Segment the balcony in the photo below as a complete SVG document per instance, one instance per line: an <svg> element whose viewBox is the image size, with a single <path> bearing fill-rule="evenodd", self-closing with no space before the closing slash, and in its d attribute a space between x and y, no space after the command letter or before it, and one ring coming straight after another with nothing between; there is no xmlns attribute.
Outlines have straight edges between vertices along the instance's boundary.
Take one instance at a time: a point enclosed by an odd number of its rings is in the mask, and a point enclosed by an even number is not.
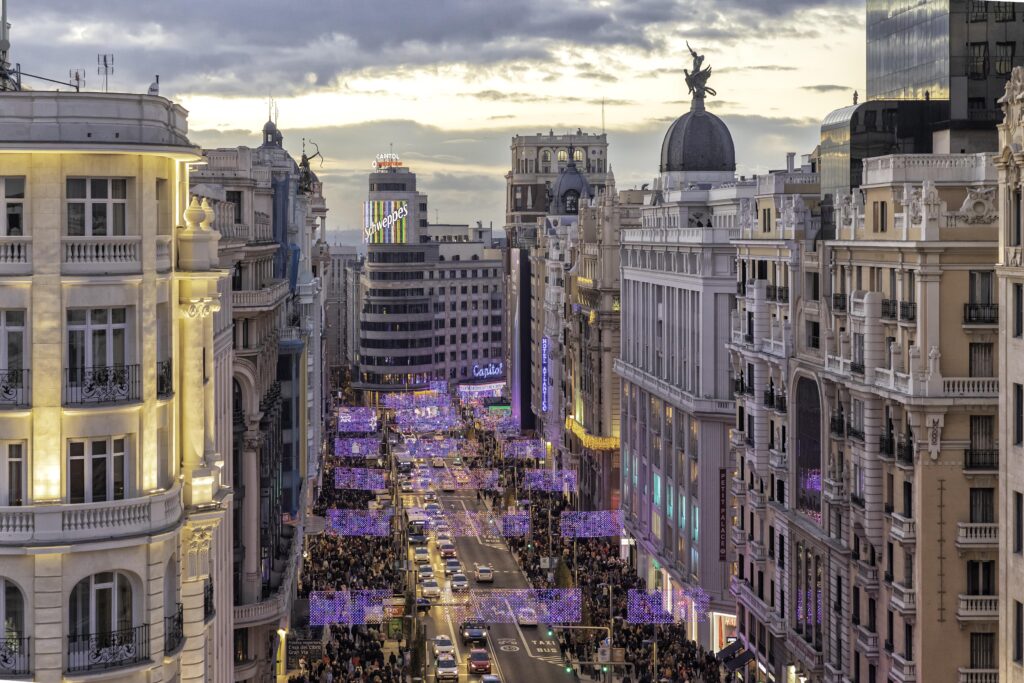
<svg viewBox="0 0 1024 683"><path fill-rule="evenodd" d="M733 389L735 395L739 396L745 393L745 384L743 378L739 377L734 379L734 385Z"/></svg>
<svg viewBox="0 0 1024 683"><path fill-rule="evenodd" d="M861 584L862 585L869 588L877 588L879 581L879 575L878 568L860 559L857 563L857 574Z"/></svg>
<svg viewBox="0 0 1024 683"><path fill-rule="evenodd" d="M999 530L998 523L962 523L958 524L956 544L958 549L966 550L971 549L998 549L999 539Z"/></svg>
<svg viewBox="0 0 1024 683"><path fill-rule="evenodd" d="M764 544L755 540L751 540L749 543L749 548L748 552L751 560L758 563L765 563L767 556Z"/></svg>
<svg viewBox="0 0 1024 683"><path fill-rule="evenodd" d="M770 409L774 407L775 403L775 392L767 390L763 392L763 404L765 407Z"/></svg>
<svg viewBox="0 0 1024 683"><path fill-rule="evenodd" d="M834 436L841 437L845 436L845 422L841 413L835 413L830 420L830 426L831 432Z"/></svg>
<svg viewBox="0 0 1024 683"><path fill-rule="evenodd" d="M999 454L997 449L966 449L964 452L964 464L963 469L969 471L983 471L998 472L999 466Z"/></svg>
<svg viewBox="0 0 1024 683"><path fill-rule="evenodd" d="M916 612L916 593L915 589L900 582L893 582L892 587L891 602L895 610L902 615L908 615Z"/></svg>
<svg viewBox="0 0 1024 683"><path fill-rule="evenodd" d="M159 533L176 525L181 518L182 509L180 484L176 483L171 489L144 497L98 503L0 507L0 546L14 546L77 543Z"/></svg>
<svg viewBox="0 0 1024 683"><path fill-rule="evenodd" d="M916 311L917 307L916 302L902 301L899 304L899 318L900 322L914 322L916 319Z"/></svg>
<svg viewBox="0 0 1024 683"><path fill-rule="evenodd" d="M747 287L745 281L738 281L736 284L736 292L737 296L744 297L747 295Z"/></svg>
<svg viewBox="0 0 1024 683"><path fill-rule="evenodd" d="M733 526L731 532L731 537L735 548L740 552L744 548L747 542L747 536L745 530L737 526Z"/></svg>
<svg viewBox="0 0 1024 683"><path fill-rule="evenodd" d="M67 663L67 673L91 672L131 666L149 661L149 626L144 624L134 627L110 632L94 634L78 634L68 636Z"/></svg>
<svg viewBox="0 0 1024 683"><path fill-rule="evenodd" d="M865 367L863 361L851 361L849 366L851 373L856 374L863 375L865 372Z"/></svg>
<svg viewBox="0 0 1024 683"><path fill-rule="evenodd" d="M746 484L743 479L736 478L732 478L731 493L738 498L745 498L747 490Z"/></svg>
<svg viewBox="0 0 1024 683"><path fill-rule="evenodd" d="M169 617L164 617L164 650L166 655L170 655L177 650L184 640L183 631L183 605L178 602L174 615Z"/></svg>
<svg viewBox="0 0 1024 683"><path fill-rule="evenodd" d="M157 271L162 273L170 271L172 266L172 247L173 235L156 235L156 267Z"/></svg>
<svg viewBox="0 0 1024 683"><path fill-rule="evenodd" d="M878 448L880 457L884 459L893 459L895 452L895 440L892 436L882 435L879 439L879 446Z"/></svg>
<svg viewBox="0 0 1024 683"><path fill-rule="evenodd" d="M865 435L862 426L856 425L848 421L846 433L848 437L857 441L864 442Z"/></svg>
<svg viewBox="0 0 1024 683"><path fill-rule="evenodd" d="M898 302L891 299L883 299L881 303L881 319L896 320L898 316Z"/></svg>
<svg viewBox="0 0 1024 683"><path fill-rule="evenodd" d="M783 414L787 413L787 400L786 396L782 394L778 394L775 398L774 406L774 410L779 413Z"/></svg>
<svg viewBox="0 0 1024 683"><path fill-rule="evenodd" d="M31 638L20 636L14 631L10 631L8 635L4 635L0 642L0 675L23 676L31 673Z"/></svg>
<svg viewBox="0 0 1024 683"><path fill-rule="evenodd" d="M857 627L857 641L858 649L868 657L877 656L879 648L879 639L877 633L872 632L866 626L862 625Z"/></svg>
<svg viewBox="0 0 1024 683"><path fill-rule="evenodd" d="M897 463L902 466L912 468L914 465L914 443L910 440L904 440L897 443L896 453Z"/></svg>
<svg viewBox="0 0 1024 683"><path fill-rule="evenodd" d="M844 313L847 311L848 295L844 293L834 293L832 296L832 306L834 311Z"/></svg>
<svg viewBox="0 0 1024 683"><path fill-rule="evenodd" d="M31 403L30 392L30 370L24 369L0 369L0 408L16 408L29 407Z"/></svg>
<svg viewBox="0 0 1024 683"><path fill-rule="evenodd" d="M788 303L790 291L789 287L785 286L776 287L776 296L775 298L778 303Z"/></svg>
<svg viewBox="0 0 1024 683"><path fill-rule="evenodd" d="M893 539L898 542L909 545L916 543L916 520L908 518L898 513L894 512L891 516L892 521L890 534Z"/></svg>
<svg viewBox="0 0 1024 683"><path fill-rule="evenodd" d="M995 377L954 377L942 379L942 396L946 398L977 398L998 399L999 391L999 379Z"/></svg>
<svg viewBox="0 0 1024 683"><path fill-rule="evenodd" d="M287 566L284 576L274 593L258 602L234 606L234 628L255 626L278 621L280 617L287 614L291 608L291 597L294 591L296 562L294 558L286 558Z"/></svg>
<svg viewBox="0 0 1024 683"><path fill-rule="evenodd" d="M66 275L104 275L140 273L142 269L141 252L142 236L104 236L72 237L64 236L61 241L62 273Z"/></svg>
<svg viewBox="0 0 1024 683"><path fill-rule="evenodd" d="M750 506L755 509L764 509L766 504L766 496L764 492L753 489L748 490L748 501Z"/></svg>
<svg viewBox="0 0 1024 683"><path fill-rule="evenodd" d="M215 614L214 588L212 580L207 579L204 586L203 603L203 608L204 620L209 621Z"/></svg>
<svg viewBox="0 0 1024 683"><path fill-rule="evenodd" d="M64 405L71 406L123 403L139 401L141 396L140 365L116 365L81 368L72 367L65 369L64 396Z"/></svg>
<svg viewBox="0 0 1024 683"><path fill-rule="evenodd" d="M852 504L859 508L863 510L865 507L865 500L862 494L855 493L851 493L849 497Z"/></svg>
<svg viewBox="0 0 1024 683"><path fill-rule="evenodd" d="M847 500L845 493L845 486L843 481L830 478L825 478L823 482L823 492L826 502L834 505L845 504Z"/></svg>
<svg viewBox="0 0 1024 683"><path fill-rule="evenodd" d="M995 595L966 595L960 594L957 612L957 618L962 621L998 621L999 609L998 604L999 598Z"/></svg>
<svg viewBox="0 0 1024 683"><path fill-rule="evenodd" d="M784 471L788 470L788 462L787 453L784 451L780 451L774 447L769 450L769 467L776 470Z"/></svg>
<svg viewBox="0 0 1024 683"><path fill-rule="evenodd" d="M0 275L26 275L32 273L32 238L24 236L17 237L13 236L0 236Z"/></svg>
<svg viewBox="0 0 1024 683"><path fill-rule="evenodd" d="M999 683L999 669L972 669L958 668L958 683Z"/></svg>
<svg viewBox="0 0 1024 683"><path fill-rule="evenodd" d="M173 360L168 359L157 363L156 375L157 393L157 397L162 399L173 396Z"/></svg>
<svg viewBox="0 0 1024 683"><path fill-rule="evenodd" d="M899 683L916 683L916 663L907 660L898 653L893 653L891 659L890 676Z"/></svg>
<svg viewBox="0 0 1024 683"><path fill-rule="evenodd" d="M999 325L998 304L984 304L968 303L964 305L964 314L963 325Z"/></svg>
<svg viewBox="0 0 1024 683"><path fill-rule="evenodd" d="M232 305L235 312L245 311L250 312L268 311L277 307L289 293L289 286L287 280L272 280L263 287L255 290L236 290L232 292Z"/></svg>

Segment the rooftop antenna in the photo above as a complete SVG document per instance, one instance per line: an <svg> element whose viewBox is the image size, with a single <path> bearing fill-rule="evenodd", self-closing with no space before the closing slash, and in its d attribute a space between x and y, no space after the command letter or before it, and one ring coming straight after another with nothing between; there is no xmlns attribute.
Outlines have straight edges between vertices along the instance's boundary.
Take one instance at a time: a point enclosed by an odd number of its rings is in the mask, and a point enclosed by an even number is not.
<svg viewBox="0 0 1024 683"><path fill-rule="evenodd" d="M601 113L602 121L602 135L605 135L605 99L603 96L602 99Z"/></svg>
<svg viewBox="0 0 1024 683"><path fill-rule="evenodd" d="M85 69L79 68L73 68L69 70L69 82L75 85L79 89L85 86Z"/></svg>
<svg viewBox="0 0 1024 683"><path fill-rule="evenodd" d="M276 101L274 101L274 121L275 125L279 125L279 109L278 105Z"/></svg>
<svg viewBox="0 0 1024 683"><path fill-rule="evenodd" d="M114 72L114 55L111 53L101 53L97 55L97 65L98 63L97 73L103 76L103 91L108 93L108 80L110 75Z"/></svg>

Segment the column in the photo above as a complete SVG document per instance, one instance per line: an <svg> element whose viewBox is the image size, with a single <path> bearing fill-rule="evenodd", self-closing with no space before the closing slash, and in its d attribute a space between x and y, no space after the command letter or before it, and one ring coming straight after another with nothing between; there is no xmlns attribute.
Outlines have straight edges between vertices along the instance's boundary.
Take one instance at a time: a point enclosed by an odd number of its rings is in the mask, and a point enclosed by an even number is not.
<svg viewBox="0 0 1024 683"><path fill-rule="evenodd" d="M207 664L206 660L207 642L207 615L205 605L205 587L210 575L210 554L213 532L219 522L219 512L214 512L218 518L190 521L183 531L181 555L184 560L181 587L181 600L183 607L183 630L185 641L180 661L180 681L206 682ZM229 590L228 586L219 586L220 590Z"/></svg>
<svg viewBox="0 0 1024 683"><path fill-rule="evenodd" d="M242 600L245 605L258 601L260 593L260 451L263 435L253 427L245 433L242 461L242 480L244 489L243 506L242 538L244 550L242 566L243 572Z"/></svg>

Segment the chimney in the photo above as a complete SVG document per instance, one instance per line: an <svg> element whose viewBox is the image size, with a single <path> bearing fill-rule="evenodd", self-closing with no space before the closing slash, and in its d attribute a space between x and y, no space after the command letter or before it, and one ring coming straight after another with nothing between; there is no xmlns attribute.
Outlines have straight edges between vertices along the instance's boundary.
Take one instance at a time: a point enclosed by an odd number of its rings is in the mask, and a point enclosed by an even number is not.
<svg viewBox="0 0 1024 683"><path fill-rule="evenodd" d="M795 153L790 151L787 155L787 172L791 173L794 171L794 167Z"/></svg>

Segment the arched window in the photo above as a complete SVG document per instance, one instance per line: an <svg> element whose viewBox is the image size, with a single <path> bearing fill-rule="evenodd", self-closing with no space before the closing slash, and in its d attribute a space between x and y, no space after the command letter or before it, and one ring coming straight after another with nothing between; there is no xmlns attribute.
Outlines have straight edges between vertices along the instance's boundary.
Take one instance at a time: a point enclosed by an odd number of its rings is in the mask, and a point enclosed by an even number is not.
<svg viewBox="0 0 1024 683"><path fill-rule="evenodd" d="M550 150L544 150L542 153L542 161L545 162L550 162L552 159L552 155Z"/></svg>
<svg viewBox="0 0 1024 683"><path fill-rule="evenodd" d="M123 572L111 571L96 574L81 580L72 591L69 605L68 642L68 671L81 671L96 668L98 662L103 662L104 667L127 665L148 658L148 636L144 626L136 629L132 585L129 576Z"/></svg>
<svg viewBox="0 0 1024 683"><path fill-rule="evenodd" d="M558 151L558 155L557 157L559 162L563 162L568 160L568 153L566 149L562 149Z"/></svg>
<svg viewBox="0 0 1024 683"><path fill-rule="evenodd" d="M24 674L28 672L28 663L29 652L25 620L25 599L20 589L14 582L0 576L0 622L3 626L2 634L3 640L0 644L0 673Z"/></svg>
<svg viewBox="0 0 1024 683"><path fill-rule="evenodd" d="M573 156L574 161L584 161L584 151L581 149L575 149Z"/></svg>

